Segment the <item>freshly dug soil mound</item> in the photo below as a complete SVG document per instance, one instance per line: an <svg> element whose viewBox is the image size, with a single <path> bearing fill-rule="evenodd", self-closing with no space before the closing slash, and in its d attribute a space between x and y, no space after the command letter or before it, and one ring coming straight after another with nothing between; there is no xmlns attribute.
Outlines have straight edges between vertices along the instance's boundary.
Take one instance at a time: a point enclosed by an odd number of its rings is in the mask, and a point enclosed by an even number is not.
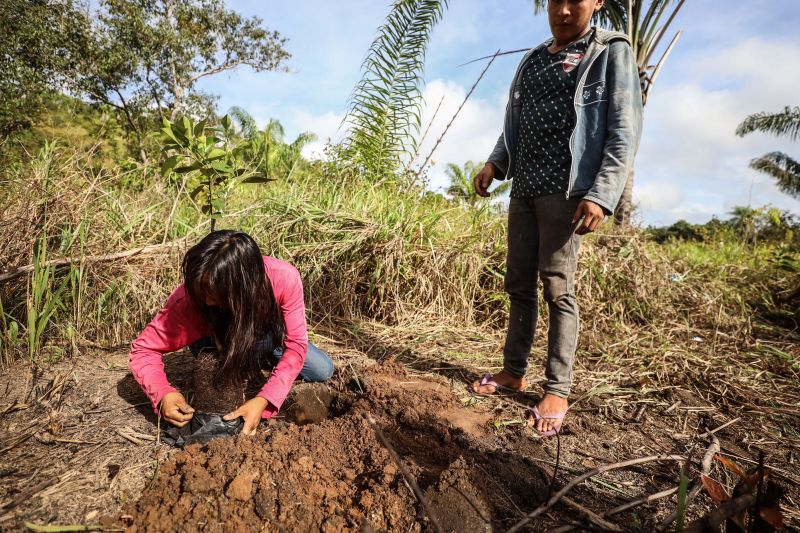
<svg viewBox="0 0 800 533"><path fill-rule="evenodd" d="M246 382L237 384L223 383L218 382L217 378L221 362L217 354L212 351L204 351L196 357L192 380L193 397L190 402L195 411L212 414L227 414L241 405L245 399Z"/></svg>
<svg viewBox="0 0 800 533"><path fill-rule="evenodd" d="M509 526L519 515L513 508L531 509L543 495L547 481L534 464L502 451L482 449L478 439L463 429L463 420L456 426L449 423L447 414L460 407L445 384L408 378L401 365L391 362L365 370L355 391L331 392L327 400L320 397L327 386L297 385L290 409L302 425L275 420L255 437L240 436L187 447L161 466L158 479L128 511L134 518L128 531L321 531L325 532L358 531L363 527L381 531L428 531L431 525L397 466L364 415L369 412L428 498L444 531L488 531ZM316 422L326 403L327 419ZM484 431L480 424L467 425L471 431Z"/></svg>

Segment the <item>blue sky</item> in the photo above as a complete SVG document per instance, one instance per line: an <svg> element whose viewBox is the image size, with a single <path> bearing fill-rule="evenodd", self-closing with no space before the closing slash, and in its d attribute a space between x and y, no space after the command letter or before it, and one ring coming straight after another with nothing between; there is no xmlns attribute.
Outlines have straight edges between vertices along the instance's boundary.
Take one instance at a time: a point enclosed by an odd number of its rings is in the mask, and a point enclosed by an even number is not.
<svg viewBox="0 0 800 533"><path fill-rule="evenodd" d="M700 223L716 215L724 218L733 205L771 205L800 213L800 202L778 191L769 178L747 168L748 160L772 150L782 150L800 159L800 144L758 134L739 139L734 133L736 125L749 113L800 104L800 4L797 0L687 0L672 27L685 32L661 73L645 110L644 134L636 165L635 199L639 207L638 221L647 224L668 224L681 218ZM220 95L220 110L236 105L246 108L262 125L271 117L281 120L290 138L305 130L319 134L320 141L308 149L308 154L317 153L327 138L336 139L351 88L359 79L361 62L392 2L385 0L295 0L291 2L266 2L259 0L229 0L227 5L245 15L259 15L267 26L288 38L287 48L292 55L288 73L257 73L244 69L203 81L202 89ZM550 35L545 15L534 16L529 0L453 0L432 37L426 62L424 126L429 123L434 109L441 100L443 105L420 152L425 156L485 64L458 65L501 49L506 50L534 46ZM444 164L485 159L500 131L507 89L519 56L498 58L461 112L433 158L435 162L430 171L431 188L445 186Z"/></svg>

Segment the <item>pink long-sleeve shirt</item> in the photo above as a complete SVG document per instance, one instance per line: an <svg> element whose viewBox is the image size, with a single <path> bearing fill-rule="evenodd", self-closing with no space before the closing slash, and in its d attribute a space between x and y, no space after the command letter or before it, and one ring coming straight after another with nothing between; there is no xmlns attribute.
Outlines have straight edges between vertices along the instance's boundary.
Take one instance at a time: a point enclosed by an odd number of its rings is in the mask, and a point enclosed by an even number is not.
<svg viewBox="0 0 800 533"><path fill-rule="evenodd" d="M162 359L163 354L176 351L210 334L211 330L181 284L171 295L165 305L132 344L130 355L130 366L133 376L147 395L157 412L159 404L166 394L178 390L169 384ZM282 311L286 328L283 354L268 380L258 395L270 402L261 417L267 418L277 413L304 364L308 342L302 282L299 273L295 267L285 261L265 256L264 265L276 299Z"/></svg>

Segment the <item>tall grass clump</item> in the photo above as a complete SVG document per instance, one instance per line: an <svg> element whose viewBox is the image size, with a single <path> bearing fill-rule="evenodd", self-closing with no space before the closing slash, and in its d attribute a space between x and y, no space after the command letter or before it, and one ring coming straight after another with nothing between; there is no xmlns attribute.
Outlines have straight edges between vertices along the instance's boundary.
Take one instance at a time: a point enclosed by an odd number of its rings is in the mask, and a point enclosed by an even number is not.
<svg viewBox="0 0 800 533"><path fill-rule="evenodd" d="M309 162L301 158L293 163L293 170L263 187L234 186L217 221L219 227L242 229L253 235L265 253L293 262L301 272L312 323L371 321L407 329L430 323L456 332L479 329L498 336L505 327L508 300L503 291L506 243L505 216L495 205L479 203L473 206L426 191L416 185L363 179L339 160ZM46 178L40 156L3 171L0 247L3 277L21 267L35 266L0 283L4 361L28 351L29 339L36 339L34 353L94 346L124 346L143 328L179 282L179 263L184 250L210 230L209 218L194 203L191 195L148 170L96 161L94 149L63 146L49 150ZM616 372L634 365L642 375L683 379L674 372L689 360L698 365L730 357L729 378L740 380L740 386L724 394L743 398L758 386L751 376L762 369L774 373L779 384L798 376L797 355L787 343L762 346L755 341L760 336L783 339L791 335L792 304L778 304L773 295L786 287L798 254L795 246L762 240L742 242L725 233L701 241L669 240L656 243L647 231L635 230L619 234L604 233L584 239L578 288L584 327L582 344L596 368ZM32 283L42 286L37 314L49 318L37 334L27 315ZM53 295L54 308L43 308Z"/></svg>

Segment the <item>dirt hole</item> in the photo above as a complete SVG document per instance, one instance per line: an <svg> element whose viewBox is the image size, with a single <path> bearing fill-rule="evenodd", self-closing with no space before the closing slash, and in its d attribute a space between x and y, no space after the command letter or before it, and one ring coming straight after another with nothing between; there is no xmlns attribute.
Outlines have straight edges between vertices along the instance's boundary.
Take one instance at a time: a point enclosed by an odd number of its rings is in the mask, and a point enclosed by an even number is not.
<svg viewBox="0 0 800 533"><path fill-rule="evenodd" d="M360 531L367 523L374 531L430 531L426 515L408 485L400 468L369 423L366 414L372 415L405 466L424 492L445 531L488 531L508 528L521 510L530 509L544 493L547 481L535 465L505 451L485 448L472 435L447 423L448 413L460 408L449 387L407 375L398 367L385 363L363 371L361 378L362 395L346 386L340 391L324 383L296 383L281 411L281 419L272 420L265 431L256 437L241 436L185 447L160 466L159 476L139 500L128 507L136 531L212 531L223 523L226 530L257 531L264 527L294 531Z"/></svg>

